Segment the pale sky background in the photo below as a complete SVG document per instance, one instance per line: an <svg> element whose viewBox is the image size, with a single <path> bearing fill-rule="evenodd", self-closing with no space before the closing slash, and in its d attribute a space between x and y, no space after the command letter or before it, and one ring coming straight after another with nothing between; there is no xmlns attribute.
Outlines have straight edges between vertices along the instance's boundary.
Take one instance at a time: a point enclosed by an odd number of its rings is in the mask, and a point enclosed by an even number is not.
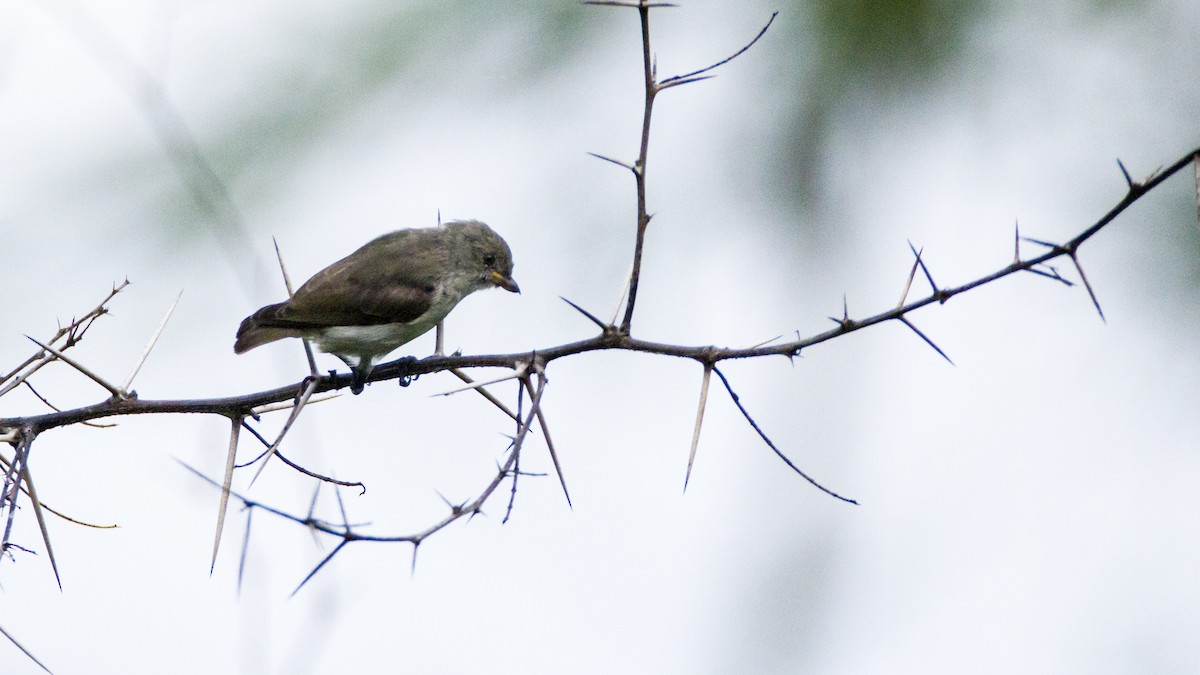
<svg viewBox="0 0 1200 675"><path fill-rule="evenodd" d="M1200 238L1190 171L1159 188L1081 250L1106 314L1102 323L1084 292L1029 275L1007 279L911 317L955 360L951 367L901 326L880 326L784 359L727 364L724 370L761 425L801 468L861 506L836 502L792 474L756 437L715 382L691 485L681 492L701 373L694 363L614 352L554 362L544 404L576 506L569 511L554 478L523 478L511 522L502 526L506 487L472 523L458 523L425 543L411 575L411 546L353 544L292 599L289 594L334 542L256 513L241 592L236 577L246 514L232 508L215 575L207 573L218 493L179 467L177 458L217 477L225 460L227 421L183 416L119 420L117 429L57 429L36 440L31 467L45 503L114 531L50 522L64 588L59 593L43 554L0 561L0 624L57 673L1193 673L1200 670ZM478 293L449 318L447 347L473 354L525 350L588 337L594 329L557 297L611 316L633 253L633 180L585 152L633 159L642 113L636 13L561 2L51 1L0 6L0 239L4 254L0 362L11 367L32 353L27 340L96 305L114 281L133 280L73 355L120 381L179 291L183 300L135 386L142 398L207 398L296 382L306 371L299 344L276 344L236 358L230 346L240 319L281 296L270 239L277 236L297 282L386 230L469 216L489 221L512 245L522 294ZM762 42L709 81L664 93L657 103L649 167L651 226L634 334L658 341L736 346L826 330L847 296L852 317L893 307L911 262L906 240L922 247L937 282L955 286L1010 263L1014 221L1027 236L1061 241L1084 229L1123 196L1117 157L1138 177L1200 144L1200 5L1194 2L737 3L688 0L653 17L652 32L660 75L687 72L725 57L753 36L776 8L781 14ZM369 485L366 496L343 494L351 519L392 535L420 529L487 484L512 426L477 396L432 397L458 381L437 375L403 389L385 383L306 411L284 448L295 461ZM228 189L246 227L233 232L196 203L194 185L155 133L164 109L142 95L138 72L153 76ZM308 509L313 483L274 462L250 495L301 515ZM34 381L61 408L99 402L106 393L66 368L50 368ZM0 640L0 673L41 672L9 643ZM13 540L42 552L32 513L22 510ZM43 411L30 394L5 397L0 416ZM527 471L552 471L542 443L522 455ZM317 508L336 520L333 493L324 490ZM429 354L431 336L400 353Z"/></svg>

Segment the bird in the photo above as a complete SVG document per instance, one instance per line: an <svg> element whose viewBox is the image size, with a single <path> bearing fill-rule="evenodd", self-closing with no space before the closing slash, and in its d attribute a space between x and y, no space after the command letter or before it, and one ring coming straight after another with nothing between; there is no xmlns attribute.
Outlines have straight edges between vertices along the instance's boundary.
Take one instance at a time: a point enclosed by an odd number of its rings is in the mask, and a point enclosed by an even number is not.
<svg viewBox="0 0 1200 675"><path fill-rule="evenodd" d="M234 346L236 355L284 338L296 337L311 340L321 351L335 355L352 368L352 393L360 394L373 367L383 357L438 325L464 297L478 290L496 287L518 294L521 290L512 275L513 263L511 251L505 240L487 225L477 220L456 220L435 227L404 229L381 235L312 276L288 300L260 308L240 322Z"/></svg>

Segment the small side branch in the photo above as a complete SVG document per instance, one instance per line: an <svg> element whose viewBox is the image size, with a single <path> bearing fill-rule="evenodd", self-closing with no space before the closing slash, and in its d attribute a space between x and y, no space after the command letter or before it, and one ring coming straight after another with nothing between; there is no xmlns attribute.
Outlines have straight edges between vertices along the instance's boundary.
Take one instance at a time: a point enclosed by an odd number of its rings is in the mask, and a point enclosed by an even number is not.
<svg viewBox="0 0 1200 675"><path fill-rule="evenodd" d="M778 11L774 11L767 22L753 39L740 49L731 55L707 67L687 73L666 78L660 83L660 88L664 89L712 77L708 73L732 61L747 51L763 37L778 15Z"/></svg>
<svg viewBox="0 0 1200 675"><path fill-rule="evenodd" d="M818 489L835 498L848 503L859 505L856 500L841 495L825 487L796 466L785 454L781 452L760 427L741 402L739 397L732 388L728 380L718 368L711 369L716 373L742 415L760 437L792 470Z"/></svg>

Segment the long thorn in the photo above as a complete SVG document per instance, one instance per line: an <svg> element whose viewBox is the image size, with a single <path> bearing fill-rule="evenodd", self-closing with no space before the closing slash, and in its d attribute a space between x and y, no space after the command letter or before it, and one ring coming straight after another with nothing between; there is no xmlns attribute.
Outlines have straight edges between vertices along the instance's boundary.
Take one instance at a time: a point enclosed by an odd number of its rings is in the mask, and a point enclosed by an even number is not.
<svg viewBox="0 0 1200 675"><path fill-rule="evenodd" d="M210 566L210 576L214 571L228 505L234 468L236 463L236 456L240 431L245 418L239 417L233 417L227 454L227 459L223 476L216 528L214 536L212 558Z"/></svg>
<svg viewBox="0 0 1200 675"><path fill-rule="evenodd" d="M921 331L904 316L899 316L898 320L908 327L939 354L943 358L952 365L954 365L953 361L949 358L943 350L939 347L927 336Z"/></svg>
<svg viewBox="0 0 1200 675"><path fill-rule="evenodd" d="M543 410L540 405L536 409L536 415L555 469L569 507L573 511L573 506L558 456L550 434ZM544 387L545 380L545 376L539 372L539 383ZM531 396L535 395L531 387L529 390ZM531 384L527 382L527 387Z"/></svg>
<svg viewBox="0 0 1200 675"><path fill-rule="evenodd" d="M125 397L125 393L121 390L103 379L61 352L40 342L34 338L26 335L27 338L43 349L69 365L110 392L114 397L119 399Z"/></svg>
<svg viewBox="0 0 1200 675"><path fill-rule="evenodd" d="M315 378L310 378L307 383L299 400L286 421L278 436L268 449L259 467L249 483L251 487L265 468L272 455L274 455L278 447L305 406L309 398L315 390L319 380Z"/></svg>
<svg viewBox="0 0 1200 675"><path fill-rule="evenodd" d="M134 379L146 361L150 353L156 344L179 302L183 291L181 290L176 299L169 308L147 344L141 356L130 373L121 391L128 392Z"/></svg>
<svg viewBox="0 0 1200 675"><path fill-rule="evenodd" d="M1107 322L1097 297L1084 272L1079 262L1076 254L1072 251L1070 257L1076 268L1082 282L1089 295L1094 306L1103 322Z"/></svg>
<svg viewBox="0 0 1200 675"><path fill-rule="evenodd" d="M309 573L292 592L289 597L293 597L338 553L339 553L349 540L343 539L328 555L323 558L319 564L315 567Z"/></svg>
<svg viewBox="0 0 1200 675"><path fill-rule="evenodd" d="M277 239L272 237L277 259L281 273L289 298L294 294L294 289L283 258ZM314 377L318 376L318 373L312 348L308 338L303 338L302 342L306 355L307 361L310 367L310 374Z"/></svg>
<svg viewBox="0 0 1200 675"><path fill-rule="evenodd" d="M699 442L713 367L712 363L705 363L698 407L689 454L683 490L685 494L688 486Z"/></svg>
<svg viewBox="0 0 1200 675"><path fill-rule="evenodd" d="M595 324L602 330L606 330L611 326L609 326L592 314L577 304L563 296L560 296L561 299L577 311L593 322Z"/></svg>
<svg viewBox="0 0 1200 675"><path fill-rule="evenodd" d="M39 499L26 462L22 468L21 477L27 486L27 494L33 507L35 516L56 581L61 593L62 584L49 536L42 505Z"/></svg>

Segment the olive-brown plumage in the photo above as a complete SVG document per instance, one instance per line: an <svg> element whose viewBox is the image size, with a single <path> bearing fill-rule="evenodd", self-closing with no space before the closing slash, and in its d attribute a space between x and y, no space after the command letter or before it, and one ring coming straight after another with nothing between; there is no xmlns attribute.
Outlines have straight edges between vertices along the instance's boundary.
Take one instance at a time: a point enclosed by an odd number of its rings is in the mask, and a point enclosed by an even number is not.
<svg viewBox="0 0 1200 675"><path fill-rule="evenodd" d="M450 222L437 228L409 229L384 234L314 275L297 290L289 300L263 307L241 322L233 349L238 355L259 346L288 337L310 338L322 351L335 354L353 369L357 394L376 360L436 326L464 297L477 290L497 286L516 293L520 290L512 276L513 263L510 249L504 240L483 222L471 220Z"/></svg>

